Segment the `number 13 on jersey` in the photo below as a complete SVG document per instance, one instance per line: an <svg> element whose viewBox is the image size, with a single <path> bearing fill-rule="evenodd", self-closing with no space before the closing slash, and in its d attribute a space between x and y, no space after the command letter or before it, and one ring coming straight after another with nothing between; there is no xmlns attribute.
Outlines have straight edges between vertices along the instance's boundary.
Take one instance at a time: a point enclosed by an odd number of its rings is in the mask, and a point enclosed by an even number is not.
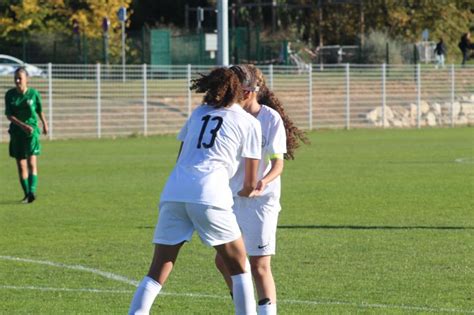
<svg viewBox="0 0 474 315"><path fill-rule="evenodd" d="M203 147L207 149L211 148L214 144L217 136L217 133L221 127L223 122L223 117L207 115L202 117L203 124L200 133L197 145L197 148L200 149ZM204 142L203 139L205 134L210 134L209 142ZM211 126L209 126L209 122L211 122Z"/></svg>

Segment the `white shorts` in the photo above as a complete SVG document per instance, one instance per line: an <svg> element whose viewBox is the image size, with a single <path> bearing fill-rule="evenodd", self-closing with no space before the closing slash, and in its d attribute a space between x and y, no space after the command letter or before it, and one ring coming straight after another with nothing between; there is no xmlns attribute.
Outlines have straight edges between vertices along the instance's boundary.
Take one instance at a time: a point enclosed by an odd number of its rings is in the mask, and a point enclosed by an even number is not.
<svg viewBox="0 0 474 315"><path fill-rule="evenodd" d="M240 227L248 255L253 256L261 256L274 255L276 250L276 234L278 218L280 208L279 204L269 204L264 200L257 198L234 197L234 211L236 214L237 220Z"/></svg>
<svg viewBox="0 0 474 315"><path fill-rule="evenodd" d="M235 215L232 211L201 204L178 202L164 202L160 204L160 211L158 221L155 230L153 241L154 244L174 245L191 240L193 232L197 231L203 243L210 246L215 246L231 242L239 238L241 234Z"/></svg>

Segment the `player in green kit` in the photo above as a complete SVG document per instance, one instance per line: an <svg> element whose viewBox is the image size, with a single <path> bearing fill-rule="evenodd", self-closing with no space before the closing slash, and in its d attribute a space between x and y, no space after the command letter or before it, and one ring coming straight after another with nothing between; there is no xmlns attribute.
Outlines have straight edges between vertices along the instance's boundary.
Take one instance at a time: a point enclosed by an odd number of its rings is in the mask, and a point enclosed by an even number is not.
<svg viewBox="0 0 474 315"><path fill-rule="evenodd" d="M32 203L36 198L36 191L38 178L37 163L37 156L41 153L40 138L40 131L37 120L41 120L43 128L43 134L48 134L48 125L44 114L42 111L42 104L41 97L38 91L32 88L27 88L27 82L28 72L23 68L18 68L14 74L15 88L9 89L5 95L5 114L7 118L11 123L9 129L10 138L9 151L10 156L16 158L20 182L25 195L22 203Z"/></svg>

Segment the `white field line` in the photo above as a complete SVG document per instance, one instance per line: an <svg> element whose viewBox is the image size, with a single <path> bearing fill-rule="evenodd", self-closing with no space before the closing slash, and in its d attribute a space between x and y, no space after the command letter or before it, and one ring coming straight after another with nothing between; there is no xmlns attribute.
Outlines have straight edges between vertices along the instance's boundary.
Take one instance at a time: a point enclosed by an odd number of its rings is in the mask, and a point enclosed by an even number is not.
<svg viewBox="0 0 474 315"><path fill-rule="evenodd" d="M393 309L428 312L436 313L441 312L449 313L474 314L474 310L470 310L439 308L417 306L399 305L381 304L359 303L336 301L320 301L279 299L277 303L281 304L322 305L350 306L359 308L380 309ZM61 268L75 270L84 271L99 275L109 279L128 284L137 287L139 282L122 276L92 268L86 267L79 265L69 265L48 261L28 259L9 256L0 256L0 259L14 261L46 265ZM119 294L132 294L134 290L113 290L109 289L79 288L75 289L67 288L38 287L34 286L16 286L0 285L0 289L21 290L53 291L70 292L106 293ZM204 299L228 299L228 297L223 296L195 293L182 293L160 292L160 295L169 296L186 297Z"/></svg>
<svg viewBox="0 0 474 315"><path fill-rule="evenodd" d="M293 300L279 300L278 303L283 304L318 305L323 305L350 306L359 308L398 309L413 311L419 311L435 313L442 312L469 314L474 314L474 311L469 311L458 309L435 308L400 305L371 304L365 303L357 304L357 303L334 301L315 301ZM23 290L51 291L70 292L102 293L123 294L132 294L134 290L111 290L105 289L83 288L76 289L66 288L37 287L33 286L4 286L0 285L0 289ZM180 293L160 292L160 296L170 296L187 297L203 299L214 299L227 300L229 297L202 294L188 293Z"/></svg>
<svg viewBox="0 0 474 315"><path fill-rule="evenodd" d="M470 164L474 164L474 158L470 157L462 157L464 158L459 158L455 159L455 162L458 163Z"/></svg>
<svg viewBox="0 0 474 315"><path fill-rule="evenodd" d="M47 287L25 286L18 286L0 285L0 289L23 290L47 291L66 292L76 292L99 293L114 293L119 294L121 293L126 294L130 294L134 292L131 290L119 290L105 289L83 288L59 288Z"/></svg>
<svg viewBox="0 0 474 315"><path fill-rule="evenodd" d="M125 277L108 272L105 272L97 269L86 267L79 265L70 265L48 261L28 259L9 256L0 256L0 259L21 262L31 263L50 266L55 267L74 270L83 271L99 275L105 277L105 278L132 285L137 287L139 283L138 281L129 279Z"/></svg>

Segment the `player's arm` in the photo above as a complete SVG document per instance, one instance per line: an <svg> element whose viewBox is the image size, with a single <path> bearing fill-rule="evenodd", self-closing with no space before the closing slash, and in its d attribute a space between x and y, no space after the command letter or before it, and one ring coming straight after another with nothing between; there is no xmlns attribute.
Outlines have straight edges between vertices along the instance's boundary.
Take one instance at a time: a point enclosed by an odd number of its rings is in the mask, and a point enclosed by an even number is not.
<svg viewBox="0 0 474 315"><path fill-rule="evenodd" d="M259 159L245 158L245 173L243 187L238 193L239 196L246 197L251 197L255 195L255 190L257 182L257 173L259 161Z"/></svg>
<svg viewBox="0 0 474 315"><path fill-rule="evenodd" d="M257 174L261 155L261 151L262 135L260 123L254 118L252 125L253 128L250 129L248 136L245 140L243 148L243 154L245 166L243 187L241 191L238 192L238 195L244 197L252 197L256 195Z"/></svg>
<svg viewBox="0 0 474 315"><path fill-rule="evenodd" d="M20 127L25 133L29 135L33 130L33 128L25 123L21 121L15 116L14 115L13 111L9 104L10 104L10 100L9 93L6 93L5 98L5 115L6 117L11 123L16 125Z"/></svg>
<svg viewBox="0 0 474 315"><path fill-rule="evenodd" d="M269 172L259 181L258 181L256 189L258 193L262 193L265 188L267 184L271 182L275 179L282 174L284 167L284 163L283 154L274 154L276 155L272 156L270 161L271 163L271 168Z"/></svg>
<svg viewBox="0 0 474 315"><path fill-rule="evenodd" d="M21 121L16 117L12 115L6 115L7 119L14 124L20 127L26 134L30 135L33 131L33 127L32 127L25 123Z"/></svg>
<svg viewBox="0 0 474 315"><path fill-rule="evenodd" d="M41 96L39 92L35 90L36 108L36 112L40 119L42 123L43 127L43 133L44 135L48 134L49 129L47 121L45 116L42 110L42 100Z"/></svg>
<svg viewBox="0 0 474 315"><path fill-rule="evenodd" d="M43 126L43 134L46 135L48 134L49 130L49 129L47 121L43 112L42 111L39 115L41 121Z"/></svg>

